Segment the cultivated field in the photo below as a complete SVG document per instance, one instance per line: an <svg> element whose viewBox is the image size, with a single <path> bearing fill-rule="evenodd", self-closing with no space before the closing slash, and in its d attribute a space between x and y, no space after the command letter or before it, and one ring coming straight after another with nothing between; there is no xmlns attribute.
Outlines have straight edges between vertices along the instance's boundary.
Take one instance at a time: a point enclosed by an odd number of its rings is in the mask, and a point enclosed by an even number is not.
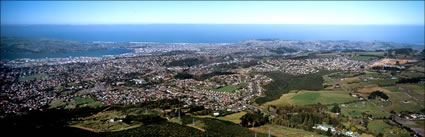
<svg viewBox="0 0 425 137"><path fill-rule="evenodd" d="M246 114L247 113L243 111L241 112L235 113L228 115L227 115L223 117L218 117L217 119L228 121L232 122L236 124L240 124L241 120L240 119L242 116Z"/></svg>
<svg viewBox="0 0 425 137"><path fill-rule="evenodd" d="M343 91L338 91L326 90L314 91L303 90L299 91L291 91L290 93L282 95L279 99L274 101L268 102L263 105L263 107L266 107L270 105L278 106L289 105L300 105L315 104L319 103L324 104L332 104L336 103L338 104L355 101L357 98L350 96L347 92Z"/></svg>
<svg viewBox="0 0 425 137"><path fill-rule="evenodd" d="M313 137L311 136L318 137L327 137L324 135L320 135L313 132L311 132L299 129L291 128L287 128L282 126L276 125L267 124L259 127L251 128L250 129L250 130L261 133L268 134L270 128L270 131L273 136L280 137Z"/></svg>
<svg viewBox="0 0 425 137"><path fill-rule="evenodd" d="M381 118L382 117L389 117L390 115L390 113L385 111L384 112L376 108L373 104L369 103L366 101L362 101L355 103L347 104L343 107L341 107L341 113L344 115L355 117L361 117L363 112L364 113L369 114L373 117Z"/></svg>
<svg viewBox="0 0 425 137"><path fill-rule="evenodd" d="M46 78L49 76L46 74L37 74L35 75L27 76L19 78L19 81L23 81L34 80L39 79Z"/></svg>

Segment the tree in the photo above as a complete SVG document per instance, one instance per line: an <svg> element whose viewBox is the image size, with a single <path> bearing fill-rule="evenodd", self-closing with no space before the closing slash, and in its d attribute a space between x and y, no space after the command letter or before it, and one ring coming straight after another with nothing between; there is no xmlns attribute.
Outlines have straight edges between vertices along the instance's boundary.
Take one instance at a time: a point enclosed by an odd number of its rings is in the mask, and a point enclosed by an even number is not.
<svg viewBox="0 0 425 137"><path fill-rule="evenodd" d="M364 127L366 127L367 129L368 125L368 117L367 116L363 118L363 123L362 123Z"/></svg>
<svg viewBox="0 0 425 137"><path fill-rule="evenodd" d="M240 118L241 122L241 125L245 127L254 127L262 125L267 123L269 120L268 116L264 116L260 111L258 111L254 112L248 113L243 116Z"/></svg>
<svg viewBox="0 0 425 137"><path fill-rule="evenodd" d="M388 100L389 99L388 95L387 95L383 92L379 91L375 91L371 93L368 97L368 99L375 99L377 95L378 96L381 97L383 99Z"/></svg>
<svg viewBox="0 0 425 137"><path fill-rule="evenodd" d="M331 112L336 113L340 113L341 111L340 106L339 108L338 104L335 104L331 110Z"/></svg>
<svg viewBox="0 0 425 137"><path fill-rule="evenodd" d="M328 128L327 132L326 133L327 136L332 136L331 128Z"/></svg>

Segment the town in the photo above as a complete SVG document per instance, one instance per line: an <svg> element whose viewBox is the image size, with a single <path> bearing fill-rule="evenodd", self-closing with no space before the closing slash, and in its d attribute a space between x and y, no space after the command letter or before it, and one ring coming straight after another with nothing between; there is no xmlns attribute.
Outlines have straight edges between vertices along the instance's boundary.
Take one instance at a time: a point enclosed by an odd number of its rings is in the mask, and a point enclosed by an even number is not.
<svg viewBox="0 0 425 137"><path fill-rule="evenodd" d="M340 119L350 121L362 120L358 124L364 125L365 118L375 121L382 121L393 119L391 124L398 123L403 127L411 121L418 120L424 120L424 113L419 111L386 111L389 100L381 98L382 102L369 99L364 102L373 89L389 95L388 89L380 87L394 86L398 79L409 80L415 74L419 76L418 83L424 82L420 77L425 73L419 68L423 67L415 56L423 54L423 50L408 50L409 60L385 59L396 55L396 51L383 54L386 50L368 51L340 51L336 52L320 51L311 51L311 47L305 50L299 49L295 52L286 46L276 46L272 48L267 48L254 44L241 48L240 43L234 44L225 43L217 44L189 44L181 43L173 44L143 43L133 42L127 47L135 52L116 55L110 55L102 57L78 57L2 60L1 71L1 117L35 111L43 111L51 109L76 109L84 107L100 107L131 106L166 100L176 99L181 102L183 107L161 111L169 120L176 120L177 114L169 115L170 112L183 113L182 108L192 109L201 107L208 111L201 113L218 117L257 111L270 116L273 122L283 116L277 112L284 103L273 103L282 101L292 105L298 105L294 99L299 94L314 94L309 91L316 84L312 83L311 87L304 85L299 88L288 88L287 82L276 79L276 74L282 77L309 77L313 75L320 75L318 82L323 79L324 83L319 83L319 92L330 93L329 96L341 96L343 100L331 99L319 103L319 109L324 105L340 104L344 112ZM339 123L333 126L317 124L303 129L310 130L315 129L317 133L329 131L325 134L334 134L357 137L363 132L370 132L361 128L342 128ZM402 87L408 97L403 96L404 104L417 103L416 110L423 109L423 99L413 97L417 91L410 91L412 86L406 88ZM383 110L377 114L368 112L347 112L347 106L352 106L376 105L378 110ZM403 133L422 134L422 129L414 128L407 130L396 128L397 132ZM280 89L282 85L286 92L274 93L273 88ZM392 82L394 84L382 83L369 84L379 80ZM272 100L265 103L257 100L261 98L268 98ZM285 95L294 95L291 99L285 99ZM255 48L258 54L251 53ZM277 125L286 125L281 123L273 123ZM319 113L327 114L320 109ZM364 85L354 85L361 82ZM372 132L370 134L378 135L378 133ZM269 85L276 86L271 89ZM261 43L265 41L253 41Z"/></svg>

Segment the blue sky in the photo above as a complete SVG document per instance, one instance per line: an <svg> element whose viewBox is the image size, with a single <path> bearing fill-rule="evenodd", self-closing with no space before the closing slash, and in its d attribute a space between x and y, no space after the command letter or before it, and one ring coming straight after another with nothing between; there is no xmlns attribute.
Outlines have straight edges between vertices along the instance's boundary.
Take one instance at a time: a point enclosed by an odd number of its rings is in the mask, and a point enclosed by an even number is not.
<svg viewBox="0 0 425 137"><path fill-rule="evenodd" d="M424 1L411 1L407 2L397 1L321 1L314 2L308 1L297 2L293 1L268 1L264 2L254 1L234 1L230 2L208 1L192 2L194 1L162 1L158 2L138 1L126 1L122 2L112 1L57 1L53 2L39 1L26 2L14 1L1 1L1 24L110 24L407 24L424 25Z"/></svg>

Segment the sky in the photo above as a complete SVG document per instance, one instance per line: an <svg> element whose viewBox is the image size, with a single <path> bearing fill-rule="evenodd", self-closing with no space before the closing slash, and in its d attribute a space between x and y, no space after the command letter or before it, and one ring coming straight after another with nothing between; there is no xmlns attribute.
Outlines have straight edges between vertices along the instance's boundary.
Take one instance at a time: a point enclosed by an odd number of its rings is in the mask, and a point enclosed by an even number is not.
<svg viewBox="0 0 425 137"><path fill-rule="evenodd" d="M158 2L146 1L56 1L52 2L44 1L1 1L1 24L79 24L189 24L383 24L424 25L424 1L334 1L267 1L263 2L257 1L183 1L160 1Z"/></svg>

